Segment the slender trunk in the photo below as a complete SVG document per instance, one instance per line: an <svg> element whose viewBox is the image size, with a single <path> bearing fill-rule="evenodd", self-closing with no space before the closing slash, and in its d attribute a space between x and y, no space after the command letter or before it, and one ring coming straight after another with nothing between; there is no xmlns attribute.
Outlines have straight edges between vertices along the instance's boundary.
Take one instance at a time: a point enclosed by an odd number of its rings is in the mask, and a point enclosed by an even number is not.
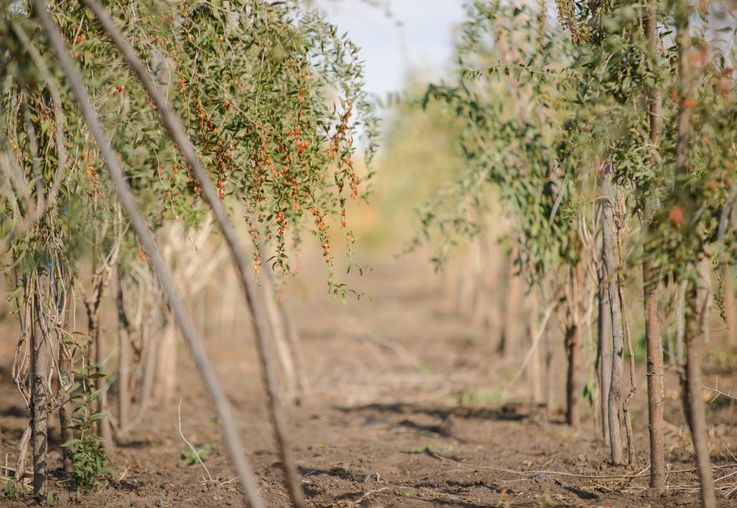
<svg viewBox="0 0 737 508"><path fill-rule="evenodd" d="M611 457L613 465L623 465L623 456L622 433L620 416L621 408L621 396L624 366L624 344L621 308L617 278L618 262L616 258L616 250L614 238L614 223L611 191L610 187L611 175L611 163L605 162L602 168L602 255L604 262L607 286L611 315L612 337L612 358L610 383L610 390L608 396L608 412L610 439Z"/></svg>
<svg viewBox="0 0 737 508"><path fill-rule="evenodd" d="M704 326L706 322L707 311L706 306L707 297L705 289L692 286L689 291L689 313L687 317L686 334L686 362L685 375L682 379L682 389L684 404L684 410L691 434L696 457L697 471L701 487L702 505L706 508L715 508L717 505L707 437L707 426L703 393L701 368Z"/></svg>
<svg viewBox="0 0 737 508"><path fill-rule="evenodd" d="M685 346L686 324L685 313L688 282L684 280L679 283L676 289L677 293L676 308L675 316L676 322L676 349L675 356L677 365L682 365L686 362L685 355Z"/></svg>
<svg viewBox="0 0 737 508"><path fill-rule="evenodd" d="M301 400L305 392L308 388L302 361L301 345L299 331L288 309L283 301L279 299L278 303L279 313L285 326L287 339L289 344L289 350L292 355L292 361L294 365L296 378L296 391L297 401Z"/></svg>
<svg viewBox="0 0 737 508"><path fill-rule="evenodd" d="M47 385L50 367L49 337L40 322L42 312L40 308L42 304L39 300L42 296L38 290L33 290L33 317L31 325L31 412L32 432L31 436L33 463L33 494L36 499L46 498L48 466L47 460L48 440L48 400ZM47 278L47 274L37 271L35 279ZM47 285L43 282L37 280L37 287Z"/></svg>
<svg viewBox="0 0 737 508"><path fill-rule="evenodd" d="M478 238L474 238L470 243L468 247L468 251L465 253L466 261L460 265L462 269L458 283L455 311L461 317L467 319L472 317L476 304L476 298L478 291L479 277L479 273L481 265L481 260L479 242Z"/></svg>
<svg viewBox="0 0 737 508"><path fill-rule="evenodd" d="M581 387L580 377L581 347L581 327L578 321L577 312L575 308L578 304L578 296L582 265L579 263L576 267L572 267L570 271L571 299L567 303L567 318L565 338L565 345L567 357L566 396L566 422L574 428L580 426L580 409Z"/></svg>
<svg viewBox="0 0 737 508"><path fill-rule="evenodd" d="M123 283L124 277L119 266L116 272L116 300L118 319L118 326L117 328L118 336L118 423L120 436L124 438L128 430L128 424L130 420L130 392L129 394L130 361L129 332L130 326L125 308L125 304Z"/></svg>
<svg viewBox="0 0 737 508"><path fill-rule="evenodd" d="M628 460L628 465L634 465L636 458L635 444L630 407L637 390L637 385L635 377L636 373L636 366L633 345L631 335L624 312L627 307L624 295L622 291L623 283L620 275L618 285L624 333L629 360L629 369L630 389L627 394L622 405L622 412L627 436ZM621 252L621 243L619 252Z"/></svg>
<svg viewBox="0 0 737 508"><path fill-rule="evenodd" d="M554 350L553 337L548 328L546 329L543 338L545 346L545 369L544 373L545 395L545 405L546 417L550 416L555 406L555 404L553 370L553 362Z"/></svg>
<svg viewBox="0 0 737 508"><path fill-rule="evenodd" d="M141 282L139 288L139 305L144 305L136 315L136 319L132 328L139 339L141 350L142 379L138 393L134 396L138 405L135 421L140 421L151 405L154 389L155 374L158 363L158 348L160 336L151 333L151 318L152 314L149 289Z"/></svg>
<svg viewBox="0 0 737 508"><path fill-rule="evenodd" d="M95 410L101 415L96 427L97 433L103 440L105 448L109 451L112 444L112 438L108 412L107 382L104 373L105 345L103 336L100 329L100 314L103 297L108 284L109 269L106 264L94 272L90 293L84 301L87 314L88 335L91 340L93 347L92 363L97 374L102 374L94 379L95 388L99 393Z"/></svg>
<svg viewBox="0 0 737 508"><path fill-rule="evenodd" d="M685 330L686 366L683 385L684 408L689 426L696 456L697 470L701 488L702 505L706 508L713 508L717 506L713 476L709 455L706 420L701 377L701 369L703 334L707 319L708 292L701 285L707 282L708 272L703 259L699 268L700 276L688 291L688 313ZM691 9L689 0L677 0L675 6L675 19L679 69L677 84L679 103L677 122L678 132L676 147L676 189L679 200L687 198L683 190L682 179L688 174L690 125L692 95L691 84L690 18Z"/></svg>
<svg viewBox="0 0 737 508"><path fill-rule="evenodd" d="M61 394L63 400L59 408L59 418L61 442L64 443L72 438L72 432L70 428L72 412L71 403L69 399L70 394L67 391L71 384L72 376L71 363L66 355L62 340L60 340L58 345L59 349L58 361L62 383L62 389ZM61 447L62 461L62 471L67 474L72 471L71 455L71 451L69 447Z"/></svg>
<svg viewBox="0 0 737 508"><path fill-rule="evenodd" d="M299 401L302 397L306 388L306 384L302 362L301 347L299 333L298 329L283 299L274 295L274 299L277 307L277 316L281 323L286 340L286 349L290 357L290 361L293 366L295 381L295 400ZM267 263L264 271L268 279L271 288L277 288L277 281L275 273Z"/></svg>
<svg viewBox="0 0 737 508"><path fill-rule="evenodd" d="M92 340L94 352L93 361L95 367L96 373L104 375L95 378L95 388L100 394L97 400L97 406L96 411L102 415L98 422L97 431L99 435L103 440L105 447L109 450L112 443L112 439L108 411L107 383L104 374L105 345L103 336L100 331L99 301L93 309L88 309L88 333Z"/></svg>
<svg viewBox="0 0 737 508"><path fill-rule="evenodd" d="M267 275L262 279L261 290L261 294L269 323L274 346L283 376L283 388L290 398L295 396L297 382L296 377L296 369L293 361L294 355L287 340L286 333L286 328L278 309L277 304L277 297L275 293L275 279ZM264 272L270 272L270 267L264 267Z"/></svg>
<svg viewBox="0 0 737 508"><path fill-rule="evenodd" d="M580 383L579 379L580 347L580 327L575 323L571 323L566 327L565 343L567 358L566 397L566 423L574 428L579 426L580 422L580 392L579 387Z"/></svg>
<svg viewBox="0 0 737 508"><path fill-rule="evenodd" d="M606 446L610 447L610 433L608 396L610 391L612 358L611 337L612 332L611 321L611 311L609 302L608 289L604 275L603 266L600 270L598 296L598 310L597 373L599 384L599 405L601 424L602 438Z"/></svg>
<svg viewBox="0 0 737 508"><path fill-rule="evenodd" d="M657 285L652 276L652 260L646 259L642 263L644 295L645 325L647 352L648 421L650 448L650 487L661 493L665 490L665 472L663 402L664 393L663 384L664 365L662 343L657 308ZM657 165L657 151L660 144L662 129L662 90L656 85L650 89L649 106L650 132L649 137L650 148L653 154L653 164ZM657 62L660 44L657 29L657 0L648 0L645 23L645 30L648 41L650 56L653 62ZM643 207L644 229L646 234L649 227L650 203L646 202Z"/></svg>
<svg viewBox="0 0 737 508"><path fill-rule="evenodd" d="M173 403L176 386L176 366L177 362L176 347L176 327L170 316L164 329L160 335L157 357L158 361L156 372L157 379L155 386L156 397L163 405L167 407Z"/></svg>
<svg viewBox="0 0 737 508"><path fill-rule="evenodd" d="M59 418L60 436L62 444L66 442L74 436L70 428L72 415L71 393L70 392L74 381L74 377L70 352L65 344L64 337L57 333L57 345L58 351L57 362L59 370L60 387L59 388L59 397L61 401L59 408ZM72 472L71 451L70 447L61 447L62 470L66 475ZM57 314L60 316L65 316L66 310L66 296L61 295L55 289L55 298ZM69 280L56 281L56 284L71 284ZM65 328L67 324L66 317L62 321Z"/></svg>
<svg viewBox="0 0 737 508"><path fill-rule="evenodd" d="M538 300L533 289L529 291L527 301L526 337L528 344L528 348L534 348L531 354L528 364L527 373L528 381L531 386L531 396L533 404L541 404L544 399L543 395L542 372L540 362L541 355L540 350L533 341L538 332L537 328L541 318L539 310Z"/></svg>
<svg viewBox="0 0 737 508"><path fill-rule="evenodd" d="M153 395L155 374L156 368L158 361L159 342L155 337L144 335L144 330L142 326L141 331L141 338L147 342L144 349L145 353L143 357L143 378L140 389L140 396L136 421L140 420L150 406Z"/></svg>
<svg viewBox="0 0 737 508"><path fill-rule="evenodd" d="M522 298L523 288L523 284L520 276L515 273L515 256L513 252L509 258L506 274L508 284L507 289L506 300L504 304L504 324L503 331L500 343L500 350L505 359L514 359L517 355L519 349L520 329L520 306Z"/></svg>
<svg viewBox="0 0 737 508"><path fill-rule="evenodd" d="M17 487L21 488L22 481L25 476L27 464L28 450L32 434L32 424L30 421L28 426L24 431L19 443L16 464L16 469L14 477L14 482Z"/></svg>
<svg viewBox="0 0 737 508"><path fill-rule="evenodd" d="M645 307L645 327L647 346L647 364L646 368L648 397L648 421L650 452L650 487L661 493L665 490L664 422L663 415L664 388L663 381L664 369L663 354L658 316L656 287L651 276L651 262L648 260L643 262L644 303Z"/></svg>
<svg viewBox="0 0 737 508"><path fill-rule="evenodd" d="M733 273L734 267L730 264L726 264L724 267L722 283L722 303L724 311L724 318L726 326L726 330L723 343L725 348L737 343L737 305L735 301L734 276Z"/></svg>

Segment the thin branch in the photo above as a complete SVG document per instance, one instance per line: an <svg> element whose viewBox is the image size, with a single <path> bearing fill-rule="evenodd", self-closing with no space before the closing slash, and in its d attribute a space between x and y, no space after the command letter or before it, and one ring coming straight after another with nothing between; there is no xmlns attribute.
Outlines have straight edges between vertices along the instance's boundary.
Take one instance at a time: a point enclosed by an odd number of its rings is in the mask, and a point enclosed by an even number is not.
<svg viewBox="0 0 737 508"><path fill-rule="evenodd" d="M517 372L507 385L508 388L515 384L524 371L537 348L541 339L543 336L547 326L547 324L554 310L557 306L557 302L553 302L547 308L542 320L541 319L540 327L533 339L533 341L522 364Z"/></svg>
<svg viewBox="0 0 737 508"><path fill-rule="evenodd" d="M178 415L178 429L180 436L189 448L196 459L197 463L201 465L207 475L209 480L213 482L213 478L210 473L197 450L185 436L182 429L181 412L182 399L180 398L178 406L177 417Z"/></svg>

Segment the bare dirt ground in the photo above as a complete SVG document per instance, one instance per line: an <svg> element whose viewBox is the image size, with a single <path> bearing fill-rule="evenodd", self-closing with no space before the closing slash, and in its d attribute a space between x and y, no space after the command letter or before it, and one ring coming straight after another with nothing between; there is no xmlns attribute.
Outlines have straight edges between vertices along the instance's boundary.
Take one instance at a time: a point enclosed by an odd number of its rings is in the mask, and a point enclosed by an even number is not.
<svg viewBox="0 0 737 508"><path fill-rule="evenodd" d="M661 498L647 492L647 452L645 378L638 372L639 389L633 411L639 463L633 468L610 467L606 448L594 439L590 418L576 431L565 426L560 411L546 416L544 410L529 404L524 388L505 389L515 367L503 364L494 352L495 344L479 329L449 313L441 278L434 275L422 255L376 267L359 285L372 298L344 304L324 294L324 285L300 276L302 288L310 287L309 299L296 283L286 296L301 329L304 364L311 390L300 406L289 408L292 435L309 505L322 507L343 506L454 506L477 507L514 506L698 506L696 479L692 469L690 444L681 413L674 374L668 374L667 411L668 492ZM120 507L241 506L241 491L225 456L212 408L183 346L179 356L182 430L191 442L213 447L205 463L213 480L197 465L186 465L179 455L187 449L178 432L177 403L155 407L115 451L108 487L83 497L80 505ZM268 506L289 506L279 462L269 428L254 347L246 321L230 327L205 326L209 351L227 388ZM0 387L0 424L3 456L13 466L17 444L29 415L8 374L15 337L9 323L2 326L2 383ZM737 485L737 449L736 404L724 397L709 405L713 456L720 488ZM52 484L60 506L77 506L57 473ZM2 506L24 506L32 503L28 500L0 499ZM721 372L719 385L728 391L730 374ZM565 363L556 360L557 375L562 379ZM58 468L58 453L53 451L52 468ZM559 405L563 402L563 391L555 391ZM721 497L723 507L737 502Z"/></svg>

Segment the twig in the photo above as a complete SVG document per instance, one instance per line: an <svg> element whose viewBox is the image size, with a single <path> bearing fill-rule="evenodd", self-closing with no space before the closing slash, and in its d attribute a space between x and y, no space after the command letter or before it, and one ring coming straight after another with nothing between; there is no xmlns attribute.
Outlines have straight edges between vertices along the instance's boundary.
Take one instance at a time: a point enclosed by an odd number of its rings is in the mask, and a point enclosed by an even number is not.
<svg viewBox="0 0 737 508"><path fill-rule="evenodd" d="M365 493L358 499L350 503L355 506L359 505L365 500L372 495L380 492L385 491L390 489L390 487L383 487L381 488L372 490Z"/></svg>
<svg viewBox="0 0 737 508"><path fill-rule="evenodd" d="M737 400L737 396L724 392L720 390L716 387L710 387L706 385L702 385L703 388L708 390L717 394L710 402L711 403L712 403L717 400L720 396L723 396L728 398L732 400Z"/></svg>
<svg viewBox="0 0 737 508"><path fill-rule="evenodd" d="M182 398L180 398L178 406L178 429L180 436L190 449L197 461L202 467L207 475L209 480L214 481L208 469L204 463L200 455L194 446L188 441L183 432L182 427L181 416L181 412Z"/></svg>
<svg viewBox="0 0 737 508"><path fill-rule="evenodd" d="M522 364L517 372L507 385L508 388L515 384L524 371L537 348L545 332L549 320L558 302L554 302L549 305L540 324L540 327L533 339L533 342Z"/></svg>
<svg viewBox="0 0 737 508"><path fill-rule="evenodd" d="M645 467L642 471L632 474L626 473L622 475L592 475L573 473L563 471L545 470L533 470L523 471L511 469L467 464L438 454L429 448L425 448L423 452L428 455L439 460L449 462L469 468L501 472L523 476L551 475L589 479L632 479L646 476L650 466ZM672 471L675 472L687 472L685 471Z"/></svg>

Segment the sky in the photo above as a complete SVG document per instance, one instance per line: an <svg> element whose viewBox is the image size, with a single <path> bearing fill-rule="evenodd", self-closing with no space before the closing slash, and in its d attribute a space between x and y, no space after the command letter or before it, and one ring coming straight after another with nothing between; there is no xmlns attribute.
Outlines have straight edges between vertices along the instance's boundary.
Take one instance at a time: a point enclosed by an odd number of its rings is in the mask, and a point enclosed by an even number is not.
<svg viewBox="0 0 737 508"><path fill-rule="evenodd" d="M455 29L463 19L463 0L316 0L316 4L324 11L330 21L349 34L350 38L362 49L361 54L365 64L366 90L384 99L388 93L400 91L408 70L418 71L429 79L438 77L451 61ZM391 18L386 15L386 6L391 13Z"/></svg>

